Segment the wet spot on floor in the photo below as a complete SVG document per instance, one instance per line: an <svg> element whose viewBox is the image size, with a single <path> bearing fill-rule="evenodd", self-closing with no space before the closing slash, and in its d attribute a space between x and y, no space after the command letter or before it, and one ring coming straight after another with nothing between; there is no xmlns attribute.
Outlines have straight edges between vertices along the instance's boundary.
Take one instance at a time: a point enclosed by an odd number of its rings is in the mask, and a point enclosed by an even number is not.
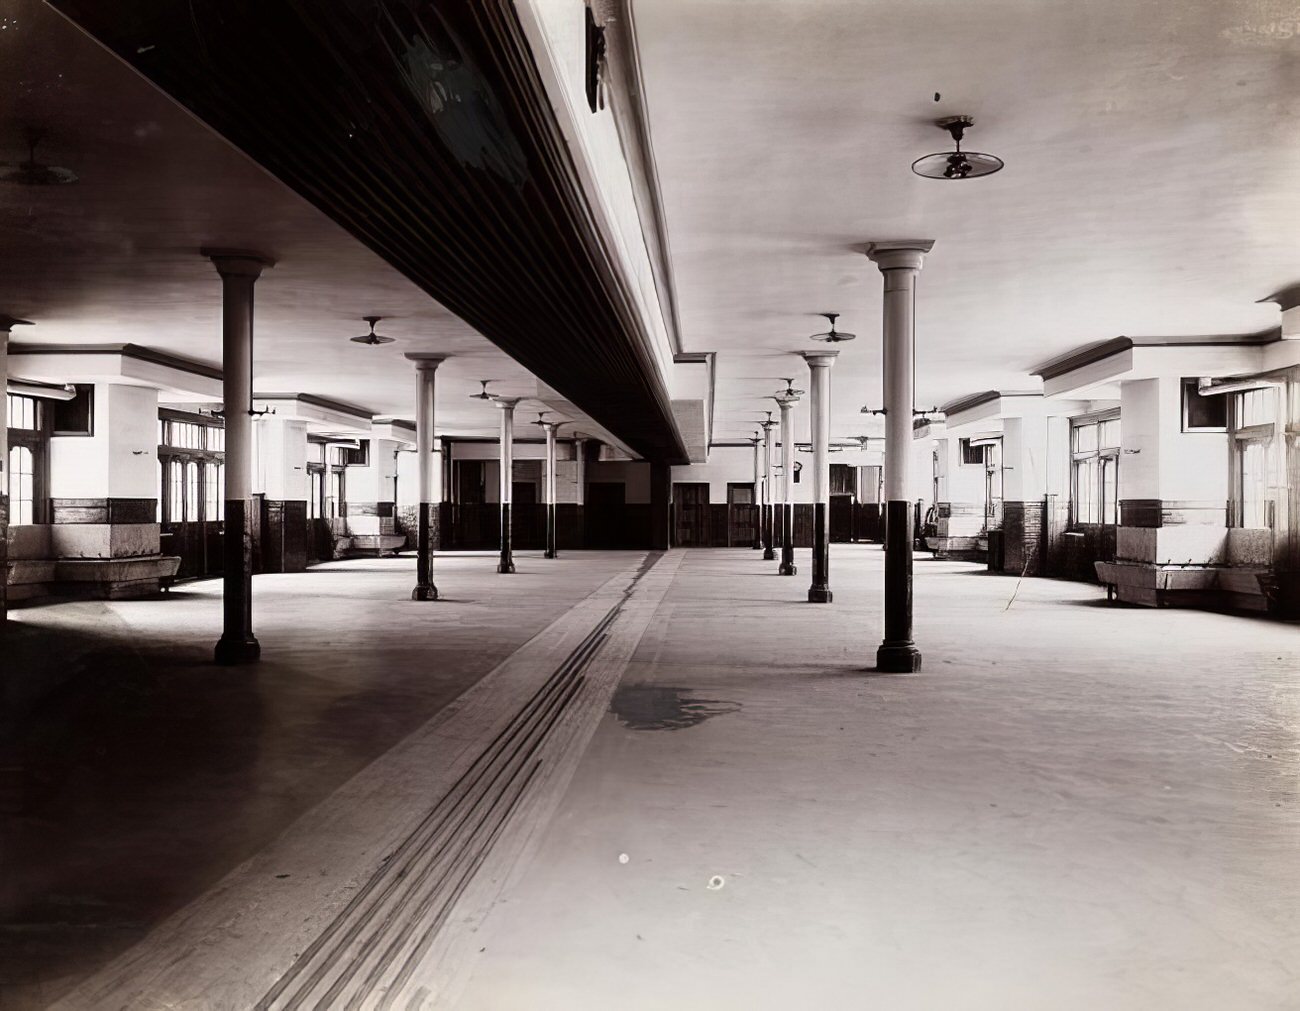
<svg viewBox="0 0 1300 1011"><path fill-rule="evenodd" d="M632 730L675 730L689 728L713 717L736 712L742 707L738 702L692 697L690 689L633 684L620 687L613 698L610 709L624 726Z"/></svg>

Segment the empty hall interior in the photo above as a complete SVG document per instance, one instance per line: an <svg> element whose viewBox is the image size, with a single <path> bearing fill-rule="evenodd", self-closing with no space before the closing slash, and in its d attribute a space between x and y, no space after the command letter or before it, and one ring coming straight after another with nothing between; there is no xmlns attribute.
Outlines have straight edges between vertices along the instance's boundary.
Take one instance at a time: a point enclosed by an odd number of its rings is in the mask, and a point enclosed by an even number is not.
<svg viewBox="0 0 1300 1011"><path fill-rule="evenodd" d="M0 567L0 1008L9 1009L604 1011L834 1009L1283 1009L1300 1007L1300 15L1281 0L267 0L0 0Z"/></svg>

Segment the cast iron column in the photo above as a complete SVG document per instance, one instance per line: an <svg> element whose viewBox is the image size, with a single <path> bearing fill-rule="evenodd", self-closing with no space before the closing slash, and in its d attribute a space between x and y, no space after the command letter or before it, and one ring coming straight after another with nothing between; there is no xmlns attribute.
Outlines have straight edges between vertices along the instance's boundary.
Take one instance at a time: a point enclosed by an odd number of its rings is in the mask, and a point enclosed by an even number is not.
<svg viewBox="0 0 1300 1011"><path fill-rule="evenodd" d="M829 461L828 457L830 417L829 372L839 352L835 349L801 353L810 368L811 378L810 387L812 440L814 456L813 493L813 539L811 584L808 593L809 602L828 603L834 600L829 585Z"/></svg>
<svg viewBox="0 0 1300 1011"><path fill-rule="evenodd" d="M793 536L794 482L794 442L793 407L798 401L798 397L780 395L776 399L780 409L782 477L781 534L782 545L780 565L778 571L780 575L794 575L798 572L794 562Z"/></svg>
<svg viewBox="0 0 1300 1011"><path fill-rule="evenodd" d="M909 673L921 670L922 657L913 640L912 617L913 562L912 557L913 517L909 493L908 466L913 441L915 282L925 254L933 247L933 240L906 240L870 243L866 255L877 264L884 278L883 335L884 374L883 378L886 439L884 466L886 513L884 639L877 652L877 671Z"/></svg>
<svg viewBox="0 0 1300 1011"><path fill-rule="evenodd" d="M546 440L545 508L546 512L545 557L552 559L558 556L557 544L556 507L557 490L556 467L557 448L556 439L559 422L543 422Z"/></svg>
<svg viewBox="0 0 1300 1011"><path fill-rule="evenodd" d="M213 652L217 663L230 665L257 661L261 647L252 630L252 567L251 493L252 485L252 390L254 286L263 269L274 265L270 259L252 252L204 250L203 254L210 257L223 281L223 417L225 429L225 510L223 548L223 633Z"/></svg>
<svg viewBox="0 0 1300 1011"><path fill-rule="evenodd" d="M772 475L772 429L775 424L770 418L761 425L763 429L763 474L764 496L763 521L764 560L775 560L776 556L773 543L774 525L774 500Z"/></svg>
<svg viewBox="0 0 1300 1011"><path fill-rule="evenodd" d="M408 353L404 356L416 364L416 444L418 468L418 489L419 495L417 549L417 583L411 594L411 600L438 600L438 593L433 576L434 551L433 547L434 511L440 508L433 500L433 477L435 434L435 376L438 365L444 360L443 356L423 353Z"/></svg>
<svg viewBox="0 0 1300 1011"><path fill-rule="evenodd" d="M753 480L755 515L755 528L753 549L757 550L762 548L763 489L761 477L760 458L760 450L761 440L756 433L752 441L754 447L753 470Z"/></svg>
<svg viewBox="0 0 1300 1011"><path fill-rule="evenodd" d="M494 402L501 410L500 451L500 557L497 572L504 574L515 573L512 552L512 519L511 515L513 474L513 412L520 398L509 398L497 397Z"/></svg>

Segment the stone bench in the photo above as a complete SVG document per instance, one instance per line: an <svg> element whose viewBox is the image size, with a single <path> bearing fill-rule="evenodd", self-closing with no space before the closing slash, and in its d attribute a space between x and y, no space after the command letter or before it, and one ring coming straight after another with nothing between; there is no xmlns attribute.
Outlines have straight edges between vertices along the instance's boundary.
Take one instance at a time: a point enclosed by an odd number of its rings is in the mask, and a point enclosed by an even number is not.
<svg viewBox="0 0 1300 1011"><path fill-rule="evenodd" d="M10 559L7 565L8 600L12 603L54 596L67 596L100 599L117 599L154 594L171 585L179 569L181 557L160 554L120 558Z"/></svg>
<svg viewBox="0 0 1300 1011"><path fill-rule="evenodd" d="M382 556L391 556L406 545L406 535L394 534L353 534L351 538L351 552L355 554Z"/></svg>
<svg viewBox="0 0 1300 1011"><path fill-rule="evenodd" d="M1181 604L1192 606L1217 603L1247 610L1267 610L1268 601L1264 585L1272 577L1268 569L1254 566L1196 565L1162 565L1140 562L1114 561L1098 561L1094 563L1098 581L1106 586L1108 598L1139 605L1160 607Z"/></svg>

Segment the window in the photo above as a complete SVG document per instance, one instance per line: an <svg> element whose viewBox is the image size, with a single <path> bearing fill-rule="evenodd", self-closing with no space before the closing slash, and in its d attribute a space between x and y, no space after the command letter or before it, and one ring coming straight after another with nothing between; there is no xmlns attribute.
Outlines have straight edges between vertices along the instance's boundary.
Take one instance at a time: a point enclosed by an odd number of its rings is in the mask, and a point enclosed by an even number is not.
<svg viewBox="0 0 1300 1011"><path fill-rule="evenodd" d="M218 419L176 411L168 408L161 412L158 424L159 485L161 522L174 523L214 522L224 518L224 429Z"/></svg>
<svg viewBox="0 0 1300 1011"><path fill-rule="evenodd" d="M1274 521L1271 465L1276 439L1276 423L1278 411L1278 390L1272 386L1231 395L1232 438L1230 447L1231 511L1232 525L1245 528L1271 529Z"/></svg>
<svg viewBox="0 0 1300 1011"><path fill-rule="evenodd" d="M7 414L7 427L11 429L29 430L34 431L39 428L40 412L40 406L36 398L20 395L6 394Z"/></svg>
<svg viewBox="0 0 1300 1011"><path fill-rule="evenodd" d="M203 477L204 485L205 510L204 519L209 522L224 519L224 467L221 462L210 461L205 464Z"/></svg>
<svg viewBox="0 0 1300 1011"><path fill-rule="evenodd" d="M1182 409L1182 431L1187 432L1227 432L1227 397L1223 395L1202 396L1199 392L1199 380L1195 378L1182 378L1181 383Z"/></svg>
<svg viewBox="0 0 1300 1011"><path fill-rule="evenodd" d="M6 393L6 418L10 456L6 462L7 474L0 474L0 481L7 477L10 502L10 524L27 525L46 522L46 508L49 438L47 405L37 398Z"/></svg>
<svg viewBox="0 0 1300 1011"><path fill-rule="evenodd" d="M194 461L188 461L184 464L185 478L185 501L184 518L186 522L198 522L201 518L199 491L199 464Z"/></svg>
<svg viewBox="0 0 1300 1011"><path fill-rule="evenodd" d="M91 436L94 432L94 384L77 384L73 387L75 394L71 400L52 402L52 434L56 436Z"/></svg>
<svg viewBox="0 0 1300 1011"><path fill-rule="evenodd" d="M10 448L9 464L10 522L17 525L31 524L35 523L35 459L32 450L28 446L16 445Z"/></svg>
<svg viewBox="0 0 1300 1011"><path fill-rule="evenodd" d="M1120 448L1120 419L1116 414L1074 420L1072 428L1071 517L1074 525L1115 524L1118 518L1118 467Z"/></svg>
<svg viewBox="0 0 1300 1011"><path fill-rule="evenodd" d="M184 461L178 458L168 461L166 468L168 476L168 505L167 520L176 523L183 522L185 518L184 499Z"/></svg>

